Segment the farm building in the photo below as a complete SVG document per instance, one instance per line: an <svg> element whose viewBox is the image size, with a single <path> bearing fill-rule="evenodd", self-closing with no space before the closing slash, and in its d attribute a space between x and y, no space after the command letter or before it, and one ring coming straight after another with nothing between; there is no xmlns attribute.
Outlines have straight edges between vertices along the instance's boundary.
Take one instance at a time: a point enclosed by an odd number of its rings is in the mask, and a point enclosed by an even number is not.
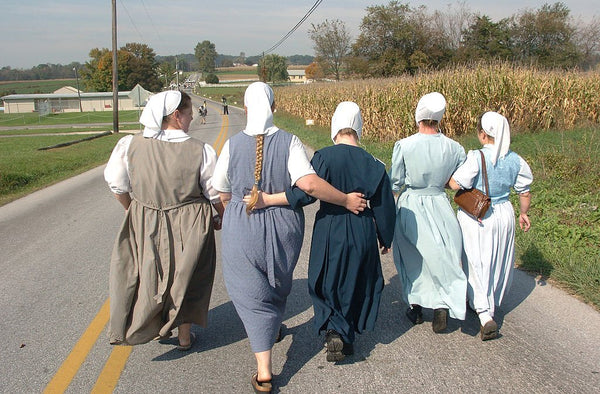
<svg viewBox="0 0 600 394"><path fill-rule="evenodd" d="M4 103L4 112L8 114L13 113L23 113L38 112L42 113L71 112L80 112L80 98L81 100L81 111L112 111L113 101L113 92L108 92L78 93L77 89L70 87L63 87L53 93L47 94L13 94L1 97ZM130 97L130 91L123 91L118 93L119 110L133 110L137 108L133 97Z"/></svg>
<svg viewBox="0 0 600 394"><path fill-rule="evenodd" d="M300 82L302 83L306 82L305 70L302 70L288 69L289 80L292 82Z"/></svg>

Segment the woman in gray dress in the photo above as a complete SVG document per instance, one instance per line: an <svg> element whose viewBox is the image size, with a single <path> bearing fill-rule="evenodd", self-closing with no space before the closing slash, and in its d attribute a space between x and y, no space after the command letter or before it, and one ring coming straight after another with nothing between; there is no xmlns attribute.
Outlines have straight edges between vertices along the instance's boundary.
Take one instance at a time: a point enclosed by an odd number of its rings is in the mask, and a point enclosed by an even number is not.
<svg viewBox="0 0 600 394"><path fill-rule="evenodd" d="M259 190L272 194L282 192L294 184L315 197L344 206L354 212L364 209L366 202L359 193L344 194L331 186L316 175L309 162L302 144L297 137L273 125L274 98L272 89L261 81L250 85L245 92L244 103L247 116L246 128L228 140L221 151L214 174L213 185L221 193L221 199L226 205L223 223L222 246L223 274L228 293L243 323L257 362L257 371L252 376L251 383L255 392L270 392L272 388L272 374L271 353L281 325L287 297L291 291L293 272L299 256L304 234L304 215L301 208L295 209L284 205L255 210ZM246 204L243 197L251 194L250 202Z"/></svg>
<svg viewBox="0 0 600 394"><path fill-rule="evenodd" d="M190 350L194 337L191 333L191 323L206 326L207 316L215 269L216 257L214 229L219 229L218 221L213 222L211 202L222 217L223 208L217 191L212 188L210 181L216 161L216 153L209 145L190 138L187 133L193 110L190 96L178 91L167 91L152 96L143 111L139 121L146 126L143 135L129 135L120 140L111 155L104 174L111 190L126 210L125 218L115 243L110 268L110 320L108 332L111 344L135 345L147 342L157 337L169 337L173 328L178 327L179 350Z"/></svg>

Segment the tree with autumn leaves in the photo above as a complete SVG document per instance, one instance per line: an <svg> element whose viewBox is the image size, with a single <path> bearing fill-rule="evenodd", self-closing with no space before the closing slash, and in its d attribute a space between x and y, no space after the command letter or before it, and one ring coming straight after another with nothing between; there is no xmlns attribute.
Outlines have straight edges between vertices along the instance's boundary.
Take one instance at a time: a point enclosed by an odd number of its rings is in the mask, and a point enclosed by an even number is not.
<svg viewBox="0 0 600 394"><path fill-rule="evenodd" d="M128 43L117 51L118 84L118 90L130 90L138 84L151 91L161 91L161 83L157 74L158 65L155 59L155 54L153 50L145 44L135 43ZM86 63L80 72L83 83L88 91L112 91L112 51L106 48L101 49L95 48L90 51L89 55L91 59Z"/></svg>

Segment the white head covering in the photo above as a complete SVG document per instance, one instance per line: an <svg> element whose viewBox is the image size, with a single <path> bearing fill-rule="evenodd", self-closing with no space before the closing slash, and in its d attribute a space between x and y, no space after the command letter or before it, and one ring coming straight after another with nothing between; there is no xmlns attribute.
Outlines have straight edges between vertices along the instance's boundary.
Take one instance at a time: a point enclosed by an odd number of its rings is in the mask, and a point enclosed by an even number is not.
<svg viewBox="0 0 600 394"><path fill-rule="evenodd" d="M161 133L162 125L162 121L164 117L173 113L179 105L181 101L181 92L179 91L169 90L153 95L148 101L140 117L140 123L146 127L143 132L143 136L149 138L153 138Z"/></svg>
<svg viewBox="0 0 600 394"><path fill-rule="evenodd" d="M335 137L341 129L350 128L356 131L359 139L361 138L363 121L361 115L360 108L356 103L348 101L339 103L332 117L331 126L331 138L335 143Z"/></svg>
<svg viewBox="0 0 600 394"><path fill-rule="evenodd" d="M510 128L507 119L503 116L495 112L486 112L481 119L482 128L486 134L494 138L494 149L491 160L493 165L495 165L499 157L504 157L508 152L510 144Z"/></svg>
<svg viewBox="0 0 600 394"><path fill-rule="evenodd" d="M425 95L419 100L415 113L415 118L417 125L423 120L434 120L439 122L442 118L444 114L446 105L446 101L443 95L437 92L433 92Z"/></svg>
<svg viewBox="0 0 600 394"><path fill-rule="evenodd" d="M245 133L252 136L263 134L265 134L268 129L273 126L273 115L271 107L272 107L274 100L274 96L273 91L270 86L262 82L254 82L248 86L245 92L244 99L244 105L247 109L247 122L245 130Z"/></svg>

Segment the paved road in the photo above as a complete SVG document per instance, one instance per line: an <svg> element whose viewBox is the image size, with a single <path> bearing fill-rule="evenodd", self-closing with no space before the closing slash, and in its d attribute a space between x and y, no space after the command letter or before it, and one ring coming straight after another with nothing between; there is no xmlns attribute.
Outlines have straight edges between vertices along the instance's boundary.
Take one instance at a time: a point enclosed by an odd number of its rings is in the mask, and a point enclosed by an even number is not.
<svg viewBox="0 0 600 394"><path fill-rule="evenodd" d="M112 244L123 213L102 180L102 166L86 173L40 191L0 208L0 267L3 279L0 283L0 331L0 392L39 392L48 387L66 387L68 393L101 392L140 393L155 392L250 393L249 379L255 364L243 328L225 291L219 263L207 328L193 327L199 340L190 353L177 352L173 345L154 342L133 348L109 346L105 333L108 267ZM413 328L405 317L398 277L390 257L382 259L386 283L376 331L359 336L355 355L337 365L326 362L321 340L312 333L310 299L306 290L308 248L315 207L306 207L307 227L304 250L299 261L286 315L286 336L274 349L275 383L282 393L343 393L483 392L582 393L600 392L600 314L558 289L521 272L517 272L512 290L502 311L500 339L483 343L479 340L477 318L471 314L463 324L452 320L447 334L433 334L430 323L431 313L424 315L429 322ZM210 103L207 125L192 124L191 135L213 143L218 138L227 122L230 135L243 127L244 115L231 107L228 120L217 114L219 103ZM123 369L115 368L119 361L125 362Z"/></svg>

